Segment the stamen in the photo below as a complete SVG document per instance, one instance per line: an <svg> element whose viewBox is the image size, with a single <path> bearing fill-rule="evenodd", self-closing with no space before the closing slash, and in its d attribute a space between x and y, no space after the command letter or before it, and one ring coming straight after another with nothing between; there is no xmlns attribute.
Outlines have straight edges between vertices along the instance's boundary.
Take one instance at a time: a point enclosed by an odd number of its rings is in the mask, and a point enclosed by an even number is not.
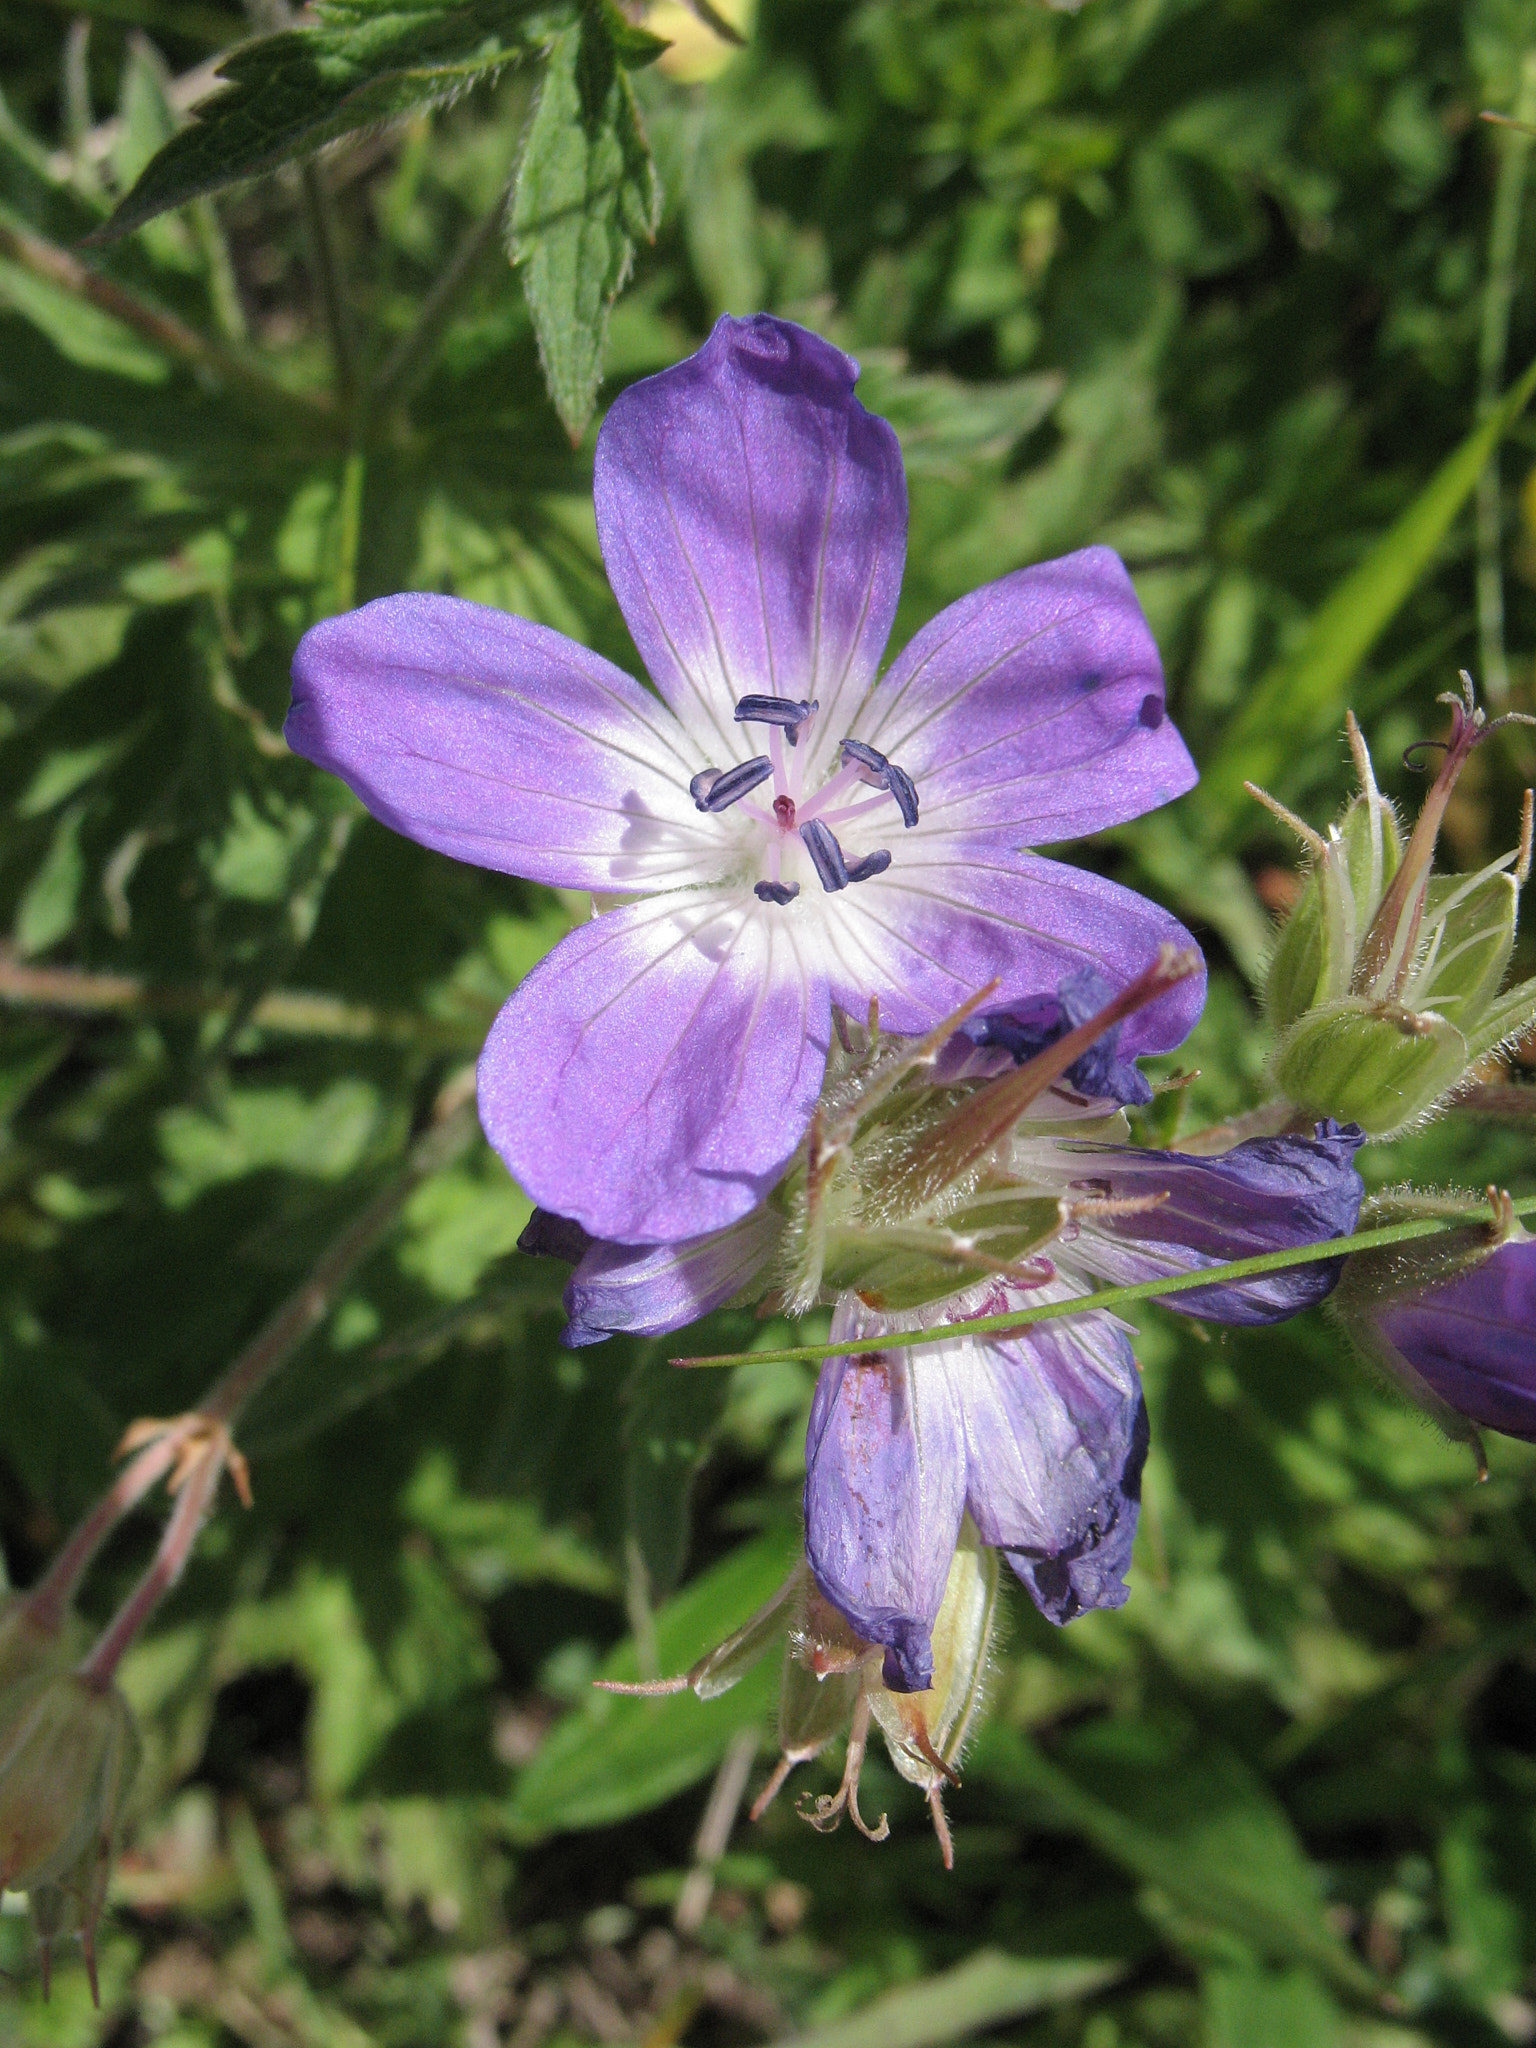
<svg viewBox="0 0 1536 2048"><path fill-rule="evenodd" d="M770 777L772 766L767 756L758 756L724 771L706 769L691 778L689 788L698 810L707 813L718 813L737 801Z"/></svg>
<svg viewBox="0 0 1536 2048"><path fill-rule="evenodd" d="M860 779L888 791L897 803L905 826L909 829L918 823L919 810L917 789L911 777L877 750L866 743L846 738L841 744L842 755L856 763L863 772Z"/></svg>
<svg viewBox="0 0 1536 2048"><path fill-rule="evenodd" d="M820 821L812 820L799 826L799 832L825 891L835 893L849 886L850 875L840 847L832 832Z"/></svg>
<svg viewBox="0 0 1536 2048"><path fill-rule="evenodd" d="M857 883L883 872L890 867L892 856L888 850L878 849L846 865L847 880L851 883Z"/></svg>
<svg viewBox="0 0 1536 2048"><path fill-rule="evenodd" d="M795 700L763 695L746 695L736 703L734 715L737 722L759 722L784 728L791 746L797 745L800 726L819 709L818 700Z"/></svg>
<svg viewBox="0 0 1536 2048"><path fill-rule="evenodd" d="M759 881L754 886L754 893L758 899L766 903L772 903L782 907L792 901L800 892L798 884L785 884L781 882Z"/></svg>
<svg viewBox="0 0 1536 2048"><path fill-rule="evenodd" d="M834 893L885 871L891 864L890 852L881 848L848 863L836 838L824 822L813 818L800 825L799 832L825 891Z"/></svg>

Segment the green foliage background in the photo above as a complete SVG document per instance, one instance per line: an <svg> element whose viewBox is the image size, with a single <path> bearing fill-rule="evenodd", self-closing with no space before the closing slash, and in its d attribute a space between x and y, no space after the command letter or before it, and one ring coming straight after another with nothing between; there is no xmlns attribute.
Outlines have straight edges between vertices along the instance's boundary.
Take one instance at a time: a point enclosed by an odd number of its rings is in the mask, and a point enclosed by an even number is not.
<svg viewBox="0 0 1536 2048"><path fill-rule="evenodd" d="M1432 482L1536 348L1536 234L1519 226L1525 143L1475 116L1536 98L1536 8L1513 0L1098 0L764 0L745 47L705 82L682 83L616 9L327 5L326 99L280 110L332 154L162 212L108 245L82 245L179 128L194 70L251 28L224 0L17 1L0 20L0 802L0 994L0 1533L12 1582L26 1584L103 1482L125 1425L186 1407L401 1165L504 996L583 908L395 840L278 741L293 644L317 616L399 587L450 590L534 616L633 663L598 561L590 503L591 401L693 349L719 311L778 310L860 354L866 400L902 433L914 515L899 640L975 583L1092 540L1123 551L1157 632L1204 787L1169 814L1072 853L1170 901L1201 931L1215 973L1180 1109L1188 1129L1254 1100L1265 1050L1252 992L1290 852L1233 792L1252 771L1320 823L1343 794L1342 708L1352 701L1390 778L1462 661L1484 672L1470 468ZM1154 1444L1131 1604L1056 1634L1015 1598L989 1726L951 1803L958 1867L945 1878L916 1796L872 1763L865 1810L890 1809L890 1843L812 1835L787 1802L735 1837L701 1928L669 1933L710 1776L740 1729L769 1723L770 1671L715 1705L600 1701L588 1681L636 1625L678 1669L761 1598L792 1547L808 1374L779 1364L679 1379L657 1344L559 1350L561 1269L512 1250L528 1206L479 1142L425 1182L243 1429L257 1504L222 1506L182 1587L124 1669L149 1752L104 1946L101 2015L70 1965L43 2007L23 1919L0 1916L0 2038L42 2043L687 2041L699 2048L824 2027L838 2048L930 2043L991 2026L1022 2047L1402 2048L1536 2039L1536 1454L1497 1441L1489 1480L1367 1377L1324 1318L1232 1335L1142 1318ZM1530 1124L1458 1121L1363 1159L1369 1175L1533 1188ZM1503 579L1511 702L1533 706L1536 426L1503 441ZM1518 731L1475 756L1447 826L1457 865L1509 845L1536 748ZM151 1513L114 1539L85 1595L104 1618L154 1545ZM690 1350L784 1336L720 1317Z"/></svg>

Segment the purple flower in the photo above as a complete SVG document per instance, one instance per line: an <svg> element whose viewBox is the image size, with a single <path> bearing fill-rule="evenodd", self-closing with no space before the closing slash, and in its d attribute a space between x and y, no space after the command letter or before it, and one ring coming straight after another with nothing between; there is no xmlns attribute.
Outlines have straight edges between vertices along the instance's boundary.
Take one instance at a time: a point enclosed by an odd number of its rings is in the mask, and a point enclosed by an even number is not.
<svg viewBox="0 0 1536 2048"><path fill-rule="evenodd" d="M928 625L876 684L905 562L906 491L896 436L853 398L854 362L803 329L760 315L721 321L700 353L618 397L597 440L597 526L611 583L659 698L599 657L547 628L443 595L396 595L315 627L299 646L287 738L296 751L341 775L381 821L449 855L546 884L626 899L563 940L503 1008L480 1060L480 1112L492 1142L533 1199L612 1242L658 1242L711 1232L750 1212L804 1133L826 1066L832 1003L862 1017L873 997L889 1030L923 1032L995 977L1005 1000L1089 969L1114 986L1183 931L1165 912L1113 884L1022 849L1111 826L1179 796L1196 774L1166 716L1159 657L1121 562L1102 547L1013 574L955 604ZM1203 984L1190 980L1128 1023L1124 1056L1178 1044L1199 1012Z"/></svg>
<svg viewBox="0 0 1536 2048"><path fill-rule="evenodd" d="M993 1341L961 1339L912 1351L901 1349L890 1319L878 1317L849 1295L839 1303L831 1325L834 1339L869 1335L871 1351L828 1361L819 1380L808 1429L805 1504L807 1557L819 1588L865 1640L885 1645L884 1684L894 1691L922 1691L932 1680L932 1634L964 1515L968 1509L984 1542L999 1548L1047 1618L1063 1624L1089 1608L1123 1605L1149 1434L1137 1368L1126 1327L1110 1314L1088 1312ZM1031 1301L1068 1298L1081 1290L1061 1281L1029 1293L997 1284L967 1304L970 1313L1002 1313Z"/></svg>
<svg viewBox="0 0 1536 2048"><path fill-rule="evenodd" d="M1513 1437L1536 1441L1536 1240L1520 1233L1442 1284L1386 1299L1367 1312L1376 1342L1369 1346L1434 1410Z"/></svg>

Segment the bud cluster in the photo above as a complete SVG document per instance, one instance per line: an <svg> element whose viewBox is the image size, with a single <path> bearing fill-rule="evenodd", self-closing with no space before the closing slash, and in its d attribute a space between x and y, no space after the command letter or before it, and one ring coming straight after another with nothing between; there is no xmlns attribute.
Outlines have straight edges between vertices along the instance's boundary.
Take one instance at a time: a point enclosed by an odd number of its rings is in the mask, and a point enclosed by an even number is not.
<svg viewBox="0 0 1536 2048"><path fill-rule="evenodd" d="M1519 893L1532 868L1532 801L1527 791L1520 845L1472 876L1439 876L1432 871L1436 840L1456 780L1475 745L1509 719L1486 720L1463 673L1463 695L1441 699L1452 706L1453 730L1442 763L1406 842L1391 803L1380 794L1363 737L1351 714L1347 726L1361 789L1322 836L1257 789L1253 793L1297 832L1312 856L1312 868L1279 937L1267 978L1266 1003L1278 1040L1270 1071L1278 1091L1301 1112L1356 1123L1372 1138L1389 1138L1420 1121L1453 1094L1480 1060L1526 1031L1536 1019L1536 980L1503 990L1515 938Z"/></svg>

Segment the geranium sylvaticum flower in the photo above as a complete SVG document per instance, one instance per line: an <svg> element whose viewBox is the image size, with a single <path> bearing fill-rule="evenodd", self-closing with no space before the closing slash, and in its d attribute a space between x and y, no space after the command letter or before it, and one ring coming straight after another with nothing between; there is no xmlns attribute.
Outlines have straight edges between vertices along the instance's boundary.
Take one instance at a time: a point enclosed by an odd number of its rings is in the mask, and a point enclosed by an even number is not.
<svg viewBox="0 0 1536 2048"><path fill-rule="evenodd" d="M339 774L384 823L458 859L615 901L561 942L504 1006L480 1061L480 1110L490 1139L534 1200L613 1242L680 1240L731 1223L758 1204L803 1136L824 1075L834 1003L861 1017L874 997L889 1029L923 1033L988 981L1012 998L1090 968L1116 987L1163 942L1188 943L1170 916L1126 890L1028 851L1132 818L1190 788L1195 770L1168 719L1156 648L1120 560L1102 547L1013 573L941 612L875 680L901 589L907 493L895 433L854 399L854 362L802 328L762 315L721 321L696 356L621 393L597 438L597 526L611 585L658 694L556 631L445 595L398 595L318 625L300 644L287 737L295 750ZM1128 1054L1177 1044L1200 1009L1199 978L1177 986L1127 1026Z"/></svg>
<svg viewBox="0 0 1536 2048"><path fill-rule="evenodd" d="M1360 1210L1359 1131L1321 1122L1313 1132L1252 1140L1211 1156L1134 1147L1121 1106L1149 1094L1119 1040L1128 1016L1192 964L1176 956L1158 961L1116 996L1069 981L1055 1001L960 1018L915 1045L843 1023L816 1118L785 1184L763 1208L727 1229L675 1247L587 1246L568 1287L569 1342L591 1342L612 1330L664 1332L731 1298L761 1295L792 1312L833 1301L832 1341L860 1340L860 1350L823 1366L807 1431L806 1552L816 1583L863 1641L883 1645L886 1689L921 1692L931 1679L932 1634L964 1517L1005 1556L1043 1613L1056 1623L1124 1600L1148 1430L1130 1330L1112 1314L1091 1309L998 1336L956 1334L918 1348L901 1340L914 1332L1087 1295L1094 1283L1151 1280L1349 1234ZM1169 1306L1230 1325L1275 1323L1326 1297L1339 1275L1337 1258L1177 1294ZM531 1248L554 1248L547 1221Z"/></svg>

